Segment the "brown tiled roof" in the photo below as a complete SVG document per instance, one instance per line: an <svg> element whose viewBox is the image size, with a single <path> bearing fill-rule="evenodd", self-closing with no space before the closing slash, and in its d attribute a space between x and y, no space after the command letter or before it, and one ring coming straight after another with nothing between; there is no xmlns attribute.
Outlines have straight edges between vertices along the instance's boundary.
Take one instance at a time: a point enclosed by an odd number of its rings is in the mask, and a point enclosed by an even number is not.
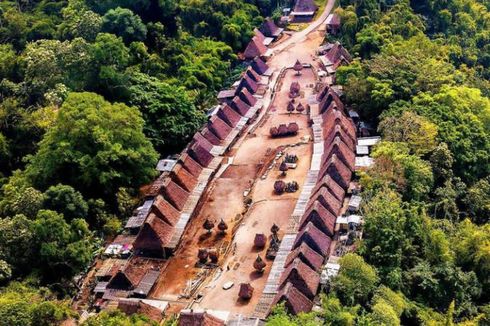
<svg viewBox="0 0 490 326"><path fill-rule="evenodd" d="M156 198L153 204L152 211L150 211L163 220L167 223L173 226L177 223L180 217L180 212L166 200L163 196L159 195Z"/></svg>
<svg viewBox="0 0 490 326"><path fill-rule="evenodd" d="M154 197L158 195L161 191L162 190L164 181L167 176L167 173L162 173L161 175L154 180L146 190L145 192L145 196L148 197Z"/></svg>
<svg viewBox="0 0 490 326"><path fill-rule="evenodd" d="M306 226L301 229L296 238L293 248L294 249L298 248L302 243L306 243L311 248L321 255L325 257L328 255L331 242L331 238L325 234L316 227L310 222Z"/></svg>
<svg viewBox="0 0 490 326"><path fill-rule="evenodd" d="M233 100L230 106L242 116L245 116L248 111L250 108L251 107L244 102L237 96L233 99Z"/></svg>
<svg viewBox="0 0 490 326"><path fill-rule="evenodd" d="M139 251L142 251L144 255L160 257L164 257L164 249L171 240L174 232L174 228L152 213L149 216L139 233L134 244L134 248Z"/></svg>
<svg viewBox="0 0 490 326"><path fill-rule="evenodd" d="M347 61L351 61L352 59L349 53L339 42L335 42L331 49L327 52L326 56L332 64L339 60L339 59L342 55Z"/></svg>
<svg viewBox="0 0 490 326"><path fill-rule="evenodd" d="M252 67L249 66L246 71L245 73L246 75L247 76L256 83L258 83L262 80L261 79L260 75L255 72ZM258 86L257 87L258 89Z"/></svg>
<svg viewBox="0 0 490 326"><path fill-rule="evenodd" d="M337 14L332 14L330 21L327 22L327 25L329 25L333 27L340 27L341 22L340 20L340 16Z"/></svg>
<svg viewBox="0 0 490 326"><path fill-rule="evenodd" d="M171 173L172 180L176 182L181 187L189 192L193 190L197 183L197 178L195 177L183 167L183 165L179 163L177 163L172 170Z"/></svg>
<svg viewBox="0 0 490 326"><path fill-rule="evenodd" d="M273 20L270 18L266 18L266 19L259 28L263 35L274 38L279 36L281 32L281 28L277 27Z"/></svg>
<svg viewBox="0 0 490 326"><path fill-rule="evenodd" d="M211 149L215 146L201 133L198 132L194 134L193 138L193 142L197 142L198 143L205 149L209 151L211 151Z"/></svg>
<svg viewBox="0 0 490 326"><path fill-rule="evenodd" d="M337 137L338 137L353 151L355 151L356 147L356 139L353 139L340 124L334 121L334 123L333 127L328 133L324 140L324 146L326 147L330 145L335 139Z"/></svg>
<svg viewBox="0 0 490 326"><path fill-rule="evenodd" d="M315 12L318 8L319 7L315 4L314 0L296 0L296 1L293 12Z"/></svg>
<svg viewBox="0 0 490 326"><path fill-rule="evenodd" d="M320 114L321 114L329 110L333 107L337 107L338 109L343 110L344 106L342 101L336 92L329 88L327 92L323 97L320 102L319 105L319 110ZM334 103L334 105L331 104Z"/></svg>
<svg viewBox="0 0 490 326"><path fill-rule="evenodd" d="M334 154L330 157L330 160L326 162L320 171L319 177L322 178L327 174L331 176L339 185L345 189L349 186L352 175L352 171Z"/></svg>
<svg viewBox="0 0 490 326"><path fill-rule="evenodd" d="M303 312L310 312L313 306L313 302L309 299L290 283L287 283L282 289L276 296L273 301L272 306L274 306L281 302L284 302L285 307L290 314L296 315Z"/></svg>
<svg viewBox="0 0 490 326"><path fill-rule="evenodd" d="M221 140L225 140L229 133L231 132L232 128L226 122L221 119L216 115L214 115L209 119L208 124L208 128Z"/></svg>
<svg viewBox="0 0 490 326"><path fill-rule="evenodd" d="M164 182L163 194L166 200L171 203L174 207L181 212L189 196L189 192L181 187L170 178L167 178Z"/></svg>
<svg viewBox="0 0 490 326"><path fill-rule="evenodd" d="M341 111L335 109L329 110L322 114L324 134L324 138L328 138L329 134L336 128L334 128L336 124L340 125L342 128L353 141L355 144L356 140L356 130L354 124L351 119L347 118Z"/></svg>
<svg viewBox="0 0 490 326"><path fill-rule="evenodd" d="M208 127L204 127L201 131L201 133L211 144L216 145L220 145L221 141L220 140L215 133L211 130L210 129L208 124ZM207 147L206 150L208 150Z"/></svg>
<svg viewBox="0 0 490 326"><path fill-rule="evenodd" d="M336 137L332 143L327 147L325 149L323 156L323 162L327 162L334 153L351 171L354 171L355 165L355 159L356 155L354 151L350 149L348 145L339 138L341 137Z"/></svg>
<svg viewBox="0 0 490 326"><path fill-rule="evenodd" d="M243 54L246 59L253 59L256 57L264 55L267 52L267 48L257 36L253 36L251 40L247 46Z"/></svg>
<svg viewBox="0 0 490 326"><path fill-rule="evenodd" d="M321 102L327 93L329 89L330 88L328 84L324 84L317 95L317 98L316 98L318 102Z"/></svg>
<svg viewBox="0 0 490 326"><path fill-rule="evenodd" d="M108 289L128 290L132 290L137 287L140 282L146 273L148 271L143 267L135 264L130 260L127 265L123 268L119 270L109 282L107 286Z"/></svg>
<svg viewBox="0 0 490 326"><path fill-rule="evenodd" d="M283 287L288 283L292 284L307 297L310 299L313 299L317 292L320 281L320 277L318 273L310 267L304 263L298 258L293 261L283 272L281 276L279 289Z"/></svg>
<svg viewBox="0 0 490 326"><path fill-rule="evenodd" d="M221 320L211 315L206 312L195 312L191 311L182 311L179 317L178 326L220 326L224 325L224 321Z"/></svg>
<svg viewBox="0 0 490 326"><path fill-rule="evenodd" d="M229 106L226 104L220 108L217 113L218 116L229 125L229 126L234 127L237 125L241 118L241 116Z"/></svg>
<svg viewBox="0 0 490 326"><path fill-rule="evenodd" d="M197 143L193 143L188 149L188 154L197 162L203 167L207 167L213 159L214 157L210 152Z"/></svg>
<svg viewBox="0 0 490 326"><path fill-rule="evenodd" d="M291 251L286 260L284 266L287 267L296 259L300 259L304 263L316 271L320 271L323 264L324 260L323 256L316 252L305 243L302 243L299 247L292 251Z"/></svg>
<svg viewBox="0 0 490 326"><path fill-rule="evenodd" d="M342 202L345 196L345 191L331 176L327 175L317 182L317 184L314 189L313 189L311 198L312 198L317 195L317 194L321 189L326 188L331 193L341 202Z"/></svg>
<svg viewBox="0 0 490 326"><path fill-rule="evenodd" d="M257 100L246 88L243 88L238 96L239 96L241 100L250 106L254 106L256 104Z"/></svg>
<svg viewBox="0 0 490 326"><path fill-rule="evenodd" d="M264 35L259 29L255 28L254 31L254 36L256 36L259 41L263 43L264 43L266 37Z"/></svg>
<svg viewBox="0 0 490 326"><path fill-rule="evenodd" d="M303 216L299 224L301 229L311 222L320 230L327 235L331 237L334 235L335 226L336 220L336 216L339 214L334 214L327 209L321 204L316 200L308 209Z"/></svg>
<svg viewBox="0 0 490 326"><path fill-rule="evenodd" d="M251 65L251 66L259 75L263 75L269 68L267 64L260 58L255 58Z"/></svg>
<svg viewBox="0 0 490 326"><path fill-rule="evenodd" d="M200 174L202 170L202 166L188 155L188 153L184 152L181 156L179 160L183 165L186 170L190 172L193 176L198 177Z"/></svg>
<svg viewBox="0 0 490 326"><path fill-rule="evenodd" d="M117 308L126 314L130 316L134 314L142 314L159 323L162 319L162 312L157 308L145 303L141 300L135 301L137 300L119 300Z"/></svg>
<svg viewBox="0 0 490 326"><path fill-rule="evenodd" d="M308 209L312 207L315 202L319 203L333 215L338 216L341 210L343 204L341 200L337 199L333 193L329 191L325 186L317 191L311 198L308 205Z"/></svg>
<svg viewBox="0 0 490 326"><path fill-rule="evenodd" d="M237 88L237 90L238 92L242 90L244 88L246 88L249 92L254 93L257 91L258 87L257 82L254 80L246 73L242 78Z"/></svg>

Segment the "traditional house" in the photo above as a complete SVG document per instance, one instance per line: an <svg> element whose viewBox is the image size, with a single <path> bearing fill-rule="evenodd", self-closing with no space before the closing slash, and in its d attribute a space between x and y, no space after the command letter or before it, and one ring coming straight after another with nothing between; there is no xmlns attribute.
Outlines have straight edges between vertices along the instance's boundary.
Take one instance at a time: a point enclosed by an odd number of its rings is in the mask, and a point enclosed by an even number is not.
<svg viewBox="0 0 490 326"><path fill-rule="evenodd" d="M227 123L230 127L234 127L238 124L241 119L241 117L238 112L234 111L231 107L225 104L225 105L220 108L217 114L218 117Z"/></svg>
<svg viewBox="0 0 490 326"><path fill-rule="evenodd" d="M341 23L340 16L337 14L333 13L328 15L326 22L327 33L334 35L337 35L340 31Z"/></svg>
<svg viewBox="0 0 490 326"><path fill-rule="evenodd" d="M336 154L339 159L352 171L354 171L355 165L355 159L356 155L354 151L350 149L348 145L339 138L341 137L336 137L330 145L326 144L323 156L323 162L328 161L333 154Z"/></svg>
<svg viewBox="0 0 490 326"><path fill-rule="evenodd" d="M300 225L299 229L306 227L310 222L317 228L328 236L333 237L335 230L335 223L337 218L337 214L332 213L317 201L315 201L304 214L299 224Z"/></svg>
<svg viewBox="0 0 490 326"><path fill-rule="evenodd" d="M132 292L136 288L143 278L147 272L147 270L137 265L130 262L126 267L120 269L112 278L107 285L107 289L126 291Z"/></svg>
<svg viewBox="0 0 490 326"><path fill-rule="evenodd" d="M194 143L189 147L187 151L190 156L203 167L207 167L211 162L214 158L214 156L207 150L198 143Z"/></svg>
<svg viewBox="0 0 490 326"><path fill-rule="evenodd" d="M279 303L284 302L286 310L291 314L296 315L303 312L310 312L313 307L313 302L309 299L303 294L293 285L293 284L289 283L282 287L281 291L277 294L273 301L271 306L275 306Z"/></svg>
<svg viewBox="0 0 490 326"><path fill-rule="evenodd" d="M324 188L330 192L338 201L342 202L345 196L345 191L331 176L327 175L322 178L322 179L318 181L315 187L311 193L312 193L311 198L315 197L318 193L320 191Z"/></svg>
<svg viewBox="0 0 490 326"><path fill-rule="evenodd" d="M268 76L272 76L272 74L271 70L267 64L260 58L259 57L255 59L254 60L251 64L252 69L258 74L261 75Z"/></svg>
<svg viewBox="0 0 490 326"><path fill-rule="evenodd" d="M134 243L134 248L138 255L148 257L165 258L171 254L171 250L167 249L174 233L174 228L152 213L145 222Z"/></svg>
<svg viewBox="0 0 490 326"><path fill-rule="evenodd" d="M344 110L344 106L342 100L338 94L331 88L329 88L326 93L321 100L319 104L319 113L322 114L327 111L331 110L332 108L336 108L342 111Z"/></svg>
<svg viewBox="0 0 490 326"><path fill-rule="evenodd" d="M180 164L176 164L170 174L173 181L174 181L180 186L187 191L190 192L194 189L197 183L197 178L195 177L189 172Z"/></svg>
<svg viewBox="0 0 490 326"><path fill-rule="evenodd" d="M265 20L262 24L259 29L261 31L263 35L269 38L275 39L279 37L283 31L283 29L278 27L271 18L267 17Z"/></svg>
<svg viewBox="0 0 490 326"><path fill-rule="evenodd" d="M221 320L204 311L194 311L191 309L189 310L182 310L179 315L178 326L223 326L226 324Z"/></svg>
<svg viewBox="0 0 490 326"><path fill-rule="evenodd" d="M332 128L324 140L324 145L327 146L331 144L336 138L340 138L340 140L346 144L350 150L355 150L356 146L355 139L352 138L350 134L349 136L345 130L346 129L352 129L347 125L345 129L338 123L335 120L333 124L331 124ZM351 124L348 122L347 120L347 124Z"/></svg>
<svg viewBox="0 0 490 326"><path fill-rule="evenodd" d="M221 140L209 127L209 123L208 126L203 128L201 131L202 137L203 135L205 139L214 146L218 146L221 144ZM206 146L205 148L208 150Z"/></svg>
<svg viewBox="0 0 490 326"><path fill-rule="evenodd" d="M266 46L263 43L257 36L253 36L251 40L247 46L243 54L243 57L248 60L252 60L256 58L256 57L260 57L265 56L268 50Z"/></svg>
<svg viewBox="0 0 490 326"><path fill-rule="evenodd" d="M144 193L146 198L149 199L156 197L157 195L161 193L161 191L165 179L168 175L167 173L163 173L153 181L147 188Z"/></svg>
<svg viewBox="0 0 490 326"><path fill-rule="evenodd" d="M348 51L338 42L335 42L328 50L325 55L319 57L321 63L324 69L331 73L335 72L336 68L341 64L349 64L352 59ZM328 69L333 66L335 65L335 69L334 67L333 70Z"/></svg>
<svg viewBox="0 0 490 326"><path fill-rule="evenodd" d="M238 96L239 96L240 99L247 104L252 107L257 103L257 98L256 98L249 92L247 88L243 88Z"/></svg>
<svg viewBox="0 0 490 326"><path fill-rule="evenodd" d="M252 295L253 295L254 289L250 284L251 283L242 283L240 284L239 295L238 293L239 298L243 300L247 300L251 299Z"/></svg>
<svg viewBox="0 0 490 326"><path fill-rule="evenodd" d="M151 212L168 224L174 226L176 225L180 218L180 212L162 196L160 195L155 198L152 208Z"/></svg>
<svg viewBox="0 0 490 326"><path fill-rule="evenodd" d="M237 88L237 93L238 93L244 88L246 88L249 92L253 94L256 93L256 92L258 88L257 82L253 79L247 74L245 74L240 81L240 82Z"/></svg>
<svg viewBox="0 0 490 326"><path fill-rule="evenodd" d="M232 108L242 116L245 116L250 108L250 106L248 105L239 98L241 97L236 96L230 105Z"/></svg>
<svg viewBox="0 0 490 326"><path fill-rule="evenodd" d="M261 81L261 77L258 73L253 70L253 68L249 66L246 71L245 74L247 76L251 79L256 83L260 83Z"/></svg>
<svg viewBox="0 0 490 326"><path fill-rule="evenodd" d="M340 125L347 135L351 138L352 142L356 143L357 139L356 132L356 128L352 121L348 118L339 110L333 109L334 110L329 110L322 114L323 127L324 133L324 138L327 139L331 132L336 128L333 127L337 124Z"/></svg>
<svg viewBox="0 0 490 326"><path fill-rule="evenodd" d="M129 316L136 314L141 314L146 316L152 320L158 323L163 319L163 311L154 306L146 303L141 300L133 300L123 299L118 301L117 308L124 313Z"/></svg>
<svg viewBox="0 0 490 326"><path fill-rule="evenodd" d="M313 19L315 14L318 9L318 6L316 5L314 0L296 0L296 2L292 13L291 14L293 17L293 22L309 22Z"/></svg>
<svg viewBox="0 0 490 326"><path fill-rule="evenodd" d="M303 243L305 243L311 248L324 257L328 256L330 247L332 241L331 238L321 231L310 222L304 226L298 234L293 245L293 249L297 248Z"/></svg>
<svg viewBox="0 0 490 326"><path fill-rule="evenodd" d="M185 169L191 173L194 177L198 178L202 171L202 166L188 155L185 151L179 158L179 162L183 165Z"/></svg>
<svg viewBox="0 0 490 326"><path fill-rule="evenodd" d="M225 140L227 136L228 136L232 129L226 122L221 119L216 115L214 115L209 119L208 123L208 127L217 137L221 141Z"/></svg>
<svg viewBox="0 0 490 326"><path fill-rule="evenodd" d="M322 168L319 174L319 178L323 178L326 175L330 175L340 186L346 190L348 189L352 176L352 172L334 153L329 160Z"/></svg>
<svg viewBox="0 0 490 326"><path fill-rule="evenodd" d="M305 243L302 243L299 247L292 251L291 251L286 260L284 266L286 268L294 261L299 258L303 263L307 265L311 268L316 271L320 271L324 261L324 257L311 248Z"/></svg>
<svg viewBox="0 0 490 326"><path fill-rule="evenodd" d="M177 210L182 211L187 200L189 196L189 192L181 187L170 178L167 178L164 182L164 187L162 188L165 199L174 206Z"/></svg>
<svg viewBox="0 0 490 326"><path fill-rule="evenodd" d="M318 273L309 266L301 261L298 257L284 270L281 276L279 283L279 289L286 286L289 282L291 284L303 294L310 299L314 298L317 292L320 281L320 277Z"/></svg>
<svg viewBox="0 0 490 326"><path fill-rule="evenodd" d="M228 105L235 96L237 92L235 88L231 89L222 90L219 92L217 97L219 104L228 103Z"/></svg>
<svg viewBox="0 0 490 326"><path fill-rule="evenodd" d="M342 201L337 199L326 187L322 187L321 189L312 196L308 204L308 210L313 207L315 203L318 203L326 209L335 217L339 215L342 207Z"/></svg>
<svg viewBox="0 0 490 326"><path fill-rule="evenodd" d="M192 142L196 142L200 144L200 146L201 146L208 151L212 151L210 150L215 146L201 133L198 132L194 134Z"/></svg>

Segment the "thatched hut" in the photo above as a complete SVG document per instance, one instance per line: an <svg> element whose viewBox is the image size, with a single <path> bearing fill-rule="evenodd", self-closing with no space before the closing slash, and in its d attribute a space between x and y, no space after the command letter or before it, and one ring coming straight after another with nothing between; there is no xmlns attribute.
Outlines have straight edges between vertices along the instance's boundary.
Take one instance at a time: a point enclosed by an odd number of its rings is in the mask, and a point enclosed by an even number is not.
<svg viewBox="0 0 490 326"><path fill-rule="evenodd" d="M240 284L239 295L238 293L239 298L243 300L247 300L251 299L252 295L253 295L254 289L250 284L251 283L242 283Z"/></svg>
<svg viewBox="0 0 490 326"><path fill-rule="evenodd" d="M262 233L258 233L255 235L254 242L254 246L257 248L264 248L267 242L267 237Z"/></svg>
<svg viewBox="0 0 490 326"><path fill-rule="evenodd" d="M299 60L297 60L293 67L293 68L296 72L296 75L300 75L301 73L302 68L303 70L303 66Z"/></svg>
<svg viewBox="0 0 490 326"><path fill-rule="evenodd" d="M266 264L260 256L259 254L254 262L253 266L256 271L260 273L262 273L263 272L265 267L266 267Z"/></svg>

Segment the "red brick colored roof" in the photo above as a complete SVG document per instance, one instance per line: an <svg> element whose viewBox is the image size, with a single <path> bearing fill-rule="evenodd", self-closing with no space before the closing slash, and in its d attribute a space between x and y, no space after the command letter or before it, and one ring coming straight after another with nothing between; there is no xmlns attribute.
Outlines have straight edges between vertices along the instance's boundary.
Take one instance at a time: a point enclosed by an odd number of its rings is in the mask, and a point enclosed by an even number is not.
<svg viewBox="0 0 490 326"><path fill-rule="evenodd" d="M304 228L309 223L311 223L328 236L332 237L334 234L336 219L337 214L334 214L327 209L321 204L317 201L315 201L304 214L300 222L300 229Z"/></svg>
<svg viewBox="0 0 490 326"><path fill-rule="evenodd" d="M317 182L317 184L314 189L313 189L311 198L312 198L317 195L318 192L323 188L327 189L330 193L331 193L341 202L342 202L345 196L345 191L331 176L327 175Z"/></svg>
<svg viewBox="0 0 490 326"><path fill-rule="evenodd" d="M151 212L155 214L158 217L163 220L167 223L173 226L176 225L180 217L179 211L167 201L165 199L163 196L160 195L155 198Z"/></svg>
<svg viewBox="0 0 490 326"><path fill-rule="evenodd" d="M248 111L250 108L251 107L244 102L237 96L233 99L233 100L230 106L242 116L245 116Z"/></svg>
<svg viewBox="0 0 490 326"><path fill-rule="evenodd" d="M234 127L237 125L241 118L241 116L229 106L226 104L220 108L217 113L218 117L219 117L229 125L229 126Z"/></svg>
<svg viewBox="0 0 490 326"><path fill-rule="evenodd" d="M257 82L253 79L246 73L242 78L237 88L237 91L241 91L244 88L246 88L249 92L254 93L257 91L258 87Z"/></svg>
<svg viewBox="0 0 490 326"><path fill-rule="evenodd" d="M249 66L247 69L245 74L252 80L256 83L258 83L262 80L261 79L260 75L255 72L252 67Z"/></svg>
<svg viewBox="0 0 490 326"><path fill-rule="evenodd" d="M193 190L197 183L197 178L193 176L190 172L185 169L182 164L178 163L174 166L174 167L171 173L172 180L176 182L181 187L189 192Z"/></svg>
<svg viewBox="0 0 490 326"><path fill-rule="evenodd" d="M355 165L355 159L356 155L354 151L350 149L348 145L339 138L341 137L336 137L332 143L327 147L325 149L323 156L323 162L327 162L334 153L351 171L354 171Z"/></svg>
<svg viewBox="0 0 490 326"><path fill-rule="evenodd" d="M185 151L180 157L179 161L183 164L184 168L197 178L200 174L202 170L202 166L188 155Z"/></svg>
<svg viewBox="0 0 490 326"><path fill-rule="evenodd" d="M232 128L226 122L221 119L216 115L214 115L209 119L208 124L208 128L221 140L225 140L229 133L231 132Z"/></svg>
<svg viewBox="0 0 490 326"><path fill-rule="evenodd" d="M164 313L157 308L145 303L141 300L137 301L133 300L119 300L117 308L123 312L127 315L130 316L134 314L142 314L157 322L161 321L163 317L161 313Z"/></svg>
<svg viewBox="0 0 490 326"><path fill-rule="evenodd" d="M318 102L321 102L327 93L329 89L330 88L328 84L324 84L317 95L316 99L317 99Z"/></svg>
<svg viewBox="0 0 490 326"><path fill-rule="evenodd" d="M184 189L175 183L171 178L167 178L164 182L163 192L165 199L171 203L174 207L181 212L189 196L189 192Z"/></svg>
<svg viewBox="0 0 490 326"><path fill-rule="evenodd" d="M296 259L300 259L304 263L316 271L320 271L324 261L324 258L320 254L316 252L305 243L302 243L299 247L292 251L291 251L286 260L284 266L287 267Z"/></svg>
<svg viewBox="0 0 490 326"><path fill-rule="evenodd" d="M334 121L335 125L334 123L332 130L328 131L328 134L324 140L324 146L326 147L330 145L335 139L337 137L338 137L345 143L346 143L351 150L355 151L356 147L356 139L353 139L351 135L350 135L342 128L341 124L338 123Z"/></svg>
<svg viewBox="0 0 490 326"><path fill-rule="evenodd" d="M339 215L343 204L340 200L336 198L334 194L327 189L326 187L322 187L319 191L314 194L311 198L308 205L308 209L312 207L315 202L319 203L333 215L336 216L335 217Z"/></svg>
<svg viewBox="0 0 490 326"><path fill-rule="evenodd" d="M238 96L239 96L241 100L250 106L254 106L256 104L257 100L246 88L243 88Z"/></svg>
<svg viewBox="0 0 490 326"><path fill-rule="evenodd" d="M197 143L193 143L188 149L188 152L191 157L203 167L207 167L213 159L214 157L210 152Z"/></svg>
<svg viewBox="0 0 490 326"><path fill-rule="evenodd" d="M200 145L201 146L208 151L212 151L211 150L214 146L202 133L196 132L193 137L193 141L199 143Z"/></svg>
<svg viewBox="0 0 490 326"><path fill-rule="evenodd" d="M158 257L164 257L164 249L171 241L174 231L173 227L157 217L155 214L151 213L139 233L134 243L134 248L139 251L142 251L143 255L148 255Z"/></svg>
<svg viewBox="0 0 490 326"><path fill-rule="evenodd" d="M179 317L178 326L220 326L224 325L224 321L221 320L211 315L206 312L195 312L191 311L182 311Z"/></svg>
<svg viewBox="0 0 490 326"><path fill-rule="evenodd" d="M331 49L327 52L326 56L332 64L333 63L337 62L341 57L344 57L347 61L351 61L352 59L349 53L339 42L335 42Z"/></svg>
<svg viewBox="0 0 490 326"><path fill-rule="evenodd" d="M143 278L147 271L147 269L137 264L131 259L126 266L119 270L109 282L107 288L111 289L126 290L132 290L137 287Z"/></svg>
<svg viewBox="0 0 490 326"><path fill-rule="evenodd" d="M310 312L313 306L313 302L309 299L303 294L292 284L288 282L276 296L273 301L272 305L274 306L281 302L284 302L286 310L291 314L296 315L303 312Z"/></svg>
<svg viewBox="0 0 490 326"><path fill-rule="evenodd" d="M293 248L294 249L298 248L302 243L306 243L311 248L324 257L328 255L330 247L331 242L332 242L331 238L321 231L310 222L304 226L298 234L295 241Z"/></svg>
<svg viewBox="0 0 490 326"><path fill-rule="evenodd" d="M269 66L260 58L255 58L251 65L251 67L260 75L262 75L269 70Z"/></svg>
<svg viewBox="0 0 490 326"><path fill-rule="evenodd" d="M254 36L256 36L259 41L263 43L264 43L266 37L264 35L259 29L255 28L254 31Z"/></svg>
<svg viewBox="0 0 490 326"><path fill-rule="evenodd" d="M355 144L356 140L356 129L352 120L348 118L339 110L333 109L334 110L329 110L322 114L324 135L324 138L328 138L328 135L333 131L336 124L339 124L342 128L349 136Z"/></svg>
<svg viewBox="0 0 490 326"><path fill-rule="evenodd" d="M320 102L319 105L319 110L320 114L321 114L331 109L331 108L336 106L338 109L343 110L344 106L342 101L336 92L329 88L327 92L323 97ZM336 105L332 105L333 102Z"/></svg>
<svg viewBox="0 0 490 326"><path fill-rule="evenodd" d="M315 12L318 8L319 7L315 4L314 0L296 0L296 1L293 12Z"/></svg>
<svg viewBox="0 0 490 326"><path fill-rule="evenodd" d="M246 59L253 59L256 57L264 55L267 52L267 48L257 36L253 36L251 40L247 46L243 54Z"/></svg>
<svg viewBox="0 0 490 326"><path fill-rule="evenodd" d="M352 171L334 154L333 154L328 162L326 162L320 171L319 177L322 178L327 174L331 176L340 186L347 190L348 186L349 186L352 175Z"/></svg>
<svg viewBox="0 0 490 326"><path fill-rule="evenodd" d="M274 38L279 36L282 30L278 27L276 25L272 19L270 18L266 18L266 19L263 23L259 28L263 35Z"/></svg>
<svg viewBox="0 0 490 326"><path fill-rule="evenodd" d="M220 145L221 141L220 140L214 132L209 128L209 124L208 123L208 127L204 127L201 131L201 133L204 137L206 139L212 144L215 145ZM208 150L207 148L204 149Z"/></svg>
<svg viewBox="0 0 490 326"><path fill-rule="evenodd" d="M317 292L320 281L320 277L318 273L310 267L304 263L298 258L293 261L283 272L281 276L280 283L280 289L288 283L292 284L308 298L313 299Z"/></svg>

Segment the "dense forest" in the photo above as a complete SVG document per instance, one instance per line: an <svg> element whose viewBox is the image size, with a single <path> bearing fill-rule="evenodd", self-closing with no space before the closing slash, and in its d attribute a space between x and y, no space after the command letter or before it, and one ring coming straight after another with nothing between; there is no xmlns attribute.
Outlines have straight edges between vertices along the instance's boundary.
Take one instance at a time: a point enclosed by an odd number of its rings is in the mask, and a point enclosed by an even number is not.
<svg viewBox="0 0 490 326"><path fill-rule="evenodd" d="M73 315L65 300L77 292L72 283L73 277L86 270L104 239L117 233L135 206L139 187L154 178L157 159L181 150L205 121L207 109L214 103L217 91L229 84L243 69L237 58L264 17L273 13L278 1L270 0L132 0L13 0L0 3L0 325L52 325ZM121 315L103 315L91 321L90 325L133 324L138 322Z"/></svg>
<svg viewBox="0 0 490 326"><path fill-rule="evenodd" d="M490 115L490 2L484 0L412 1L341 0L337 11L343 22L340 40L357 58L352 64L338 69L337 82L344 86L347 101L384 139L374 150L375 167L360 176L365 201L362 209L365 221L363 238L356 253L348 254L341 259L339 275L331 281L329 294L323 297L321 311L295 317L287 316L282 308L278 306L268 325L490 325Z"/></svg>

